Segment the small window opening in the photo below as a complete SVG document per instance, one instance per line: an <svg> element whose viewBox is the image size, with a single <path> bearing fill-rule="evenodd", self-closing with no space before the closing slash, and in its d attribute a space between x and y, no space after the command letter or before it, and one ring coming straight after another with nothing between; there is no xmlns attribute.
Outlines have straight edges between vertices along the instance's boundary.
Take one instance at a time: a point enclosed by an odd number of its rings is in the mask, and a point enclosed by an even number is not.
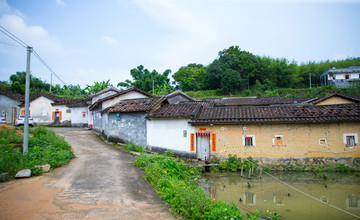
<svg viewBox="0 0 360 220"><path fill-rule="evenodd" d="M187 137L187 130L183 130L183 137Z"/></svg>
<svg viewBox="0 0 360 220"><path fill-rule="evenodd" d="M248 146L253 146L253 137L249 136L245 136L245 146L250 147Z"/></svg>
<svg viewBox="0 0 360 220"><path fill-rule="evenodd" d="M346 136L346 146L351 147L355 146L355 136Z"/></svg>
<svg viewBox="0 0 360 220"><path fill-rule="evenodd" d="M319 142L320 145L325 145L326 143L326 139L320 139Z"/></svg>
<svg viewBox="0 0 360 220"><path fill-rule="evenodd" d="M71 113L71 109L67 109L66 112L67 113Z"/></svg>

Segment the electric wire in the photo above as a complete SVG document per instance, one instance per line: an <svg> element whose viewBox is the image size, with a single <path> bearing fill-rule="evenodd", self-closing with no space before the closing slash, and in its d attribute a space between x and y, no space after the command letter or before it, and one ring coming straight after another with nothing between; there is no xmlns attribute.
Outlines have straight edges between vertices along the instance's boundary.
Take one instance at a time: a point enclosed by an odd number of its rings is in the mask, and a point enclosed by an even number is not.
<svg viewBox="0 0 360 220"><path fill-rule="evenodd" d="M26 48L30 47L23 41L7 30L2 26L0 24L0 31L13 40L23 47ZM37 59L58 79L59 79L60 82L64 84L62 85L66 85L66 84L51 68L41 57L33 48L32 51L32 52ZM17 45L13 45L11 46L15 46Z"/></svg>
<svg viewBox="0 0 360 220"><path fill-rule="evenodd" d="M63 83L63 85L67 85L66 84L51 68L41 57L34 49L33 52L33 53L36 58L52 73L55 77L58 77L56 78L60 80L59 81Z"/></svg>
<svg viewBox="0 0 360 220"><path fill-rule="evenodd" d="M23 47L21 46L12 44L4 42L0 42L0 44L2 44L15 47Z"/></svg>
<svg viewBox="0 0 360 220"><path fill-rule="evenodd" d="M20 39L13 34L7 30L2 26L0 24L0 29L1 27L0 31L12 39L19 44L25 48L29 46L28 45Z"/></svg>
<svg viewBox="0 0 360 220"><path fill-rule="evenodd" d="M263 173L267 174L269 176L279 182L295 190L296 191L301 193L321 203L329 206L343 212L348 214L352 216L360 219L360 216L358 216L352 213L338 207L324 202L317 198L291 185L277 178L269 173L265 171L261 168L255 164L251 161L244 157L241 157L244 159L249 162L255 167L260 170L261 169ZM216 127L215 125L211 126L214 127L216 131L223 139L226 144L228 144L227 141L221 133ZM232 146L231 143L230 146Z"/></svg>

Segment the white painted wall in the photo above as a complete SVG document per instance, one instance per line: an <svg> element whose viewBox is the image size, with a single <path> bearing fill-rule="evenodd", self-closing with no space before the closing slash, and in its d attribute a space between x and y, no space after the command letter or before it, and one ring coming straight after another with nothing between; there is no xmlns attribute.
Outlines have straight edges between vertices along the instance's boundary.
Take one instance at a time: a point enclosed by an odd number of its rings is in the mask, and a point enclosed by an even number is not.
<svg viewBox="0 0 360 220"><path fill-rule="evenodd" d="M85 107L72 107L71 110L71 121L72 125L80 125L87 124L88 122L88 111L87 107L83 106ZM85 118L83 113L83 112L85 112Z"/></svg>
<svg viewBox="0 0 360 220"><path fill-rule="evenodd" d="M122 100L131 99L146 98L148 97L140 93L134 91L130 91L132 92L127 93L106 101L102 102L102 109L104 109L116 104Z"/></svg>
<svg viewBox="0 0 360 220"><path fill-rule="evenodd" d="M71 119L71 111L69 112L66 111L71 109L65 105L61 105L53 106L50 104L54 102L53 101L45 97L42 96L30 102L29 110L30 108L30 113L34 121L34 123L51 123L53 122L52 117L52 112L56 111L56 108L57 110L62 112L62 119L60 122L66 121L70 121ZM24 109L22 106L22 110Z"/></svg>
<svg viewBox="0 0 360 220"><path fill-rule="evenodd" d="M34 123L50 123L52 118L53 106L50 104L54 102L53 101L45 97L42 96L36 99L31 102L29 107L31 116L32 116Z"/></svg>
<svg viewBox="0 0 360 220"><path fill-rule="evenodd" d="M150 146L164 148L172 150L175 150L183 152L190 152L190 133L194 133L194 127L187 123L190 119L153 119L147 121L147 145ZM187 135L185 138L182 134L185 129L187 131Z"/></svg>

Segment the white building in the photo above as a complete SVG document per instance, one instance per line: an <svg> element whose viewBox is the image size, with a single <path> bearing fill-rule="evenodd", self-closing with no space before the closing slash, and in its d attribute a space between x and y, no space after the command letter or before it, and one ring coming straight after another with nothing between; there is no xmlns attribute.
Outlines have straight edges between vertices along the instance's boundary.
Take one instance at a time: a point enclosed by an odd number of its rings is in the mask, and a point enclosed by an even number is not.
<svg viewBox="0 0 360 220"><path fill-rule="evenodd" d="M333 68L328 70L321 75L320 78L321 85L325 86L328 85L332 85L338 87L349 87L356 81L360 80L360 66L350 66L352 67L344 68L338 68L338 69L334 67Z"/></svg>

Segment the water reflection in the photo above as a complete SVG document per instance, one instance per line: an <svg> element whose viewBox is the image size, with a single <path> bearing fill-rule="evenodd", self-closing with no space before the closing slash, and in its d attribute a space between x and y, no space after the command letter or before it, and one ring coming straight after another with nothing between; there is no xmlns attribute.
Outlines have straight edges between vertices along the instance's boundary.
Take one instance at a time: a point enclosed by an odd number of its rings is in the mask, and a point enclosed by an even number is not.
<svg viewBox="0 0 360 220"><path fill-rule="evenodd" d="M264 213L268 212L277 213L283 217L282 219L355 219L350 215L328 206L326 203L330 204L360 216L360 185L360 178L358 174L327 174L327 180L321 179L313 173L277 173L276 177L309 194L319 199L320 201L315 200L290 188L267 176L263 176L262 179L257 178L249 179L243 178L239 175L235 175L232 173L222 174L207 174L205 178L198 183L205 191L207 195L215 201L221 200L228 202L233 202L241 211L254 212L258 210Z"/></svg>

